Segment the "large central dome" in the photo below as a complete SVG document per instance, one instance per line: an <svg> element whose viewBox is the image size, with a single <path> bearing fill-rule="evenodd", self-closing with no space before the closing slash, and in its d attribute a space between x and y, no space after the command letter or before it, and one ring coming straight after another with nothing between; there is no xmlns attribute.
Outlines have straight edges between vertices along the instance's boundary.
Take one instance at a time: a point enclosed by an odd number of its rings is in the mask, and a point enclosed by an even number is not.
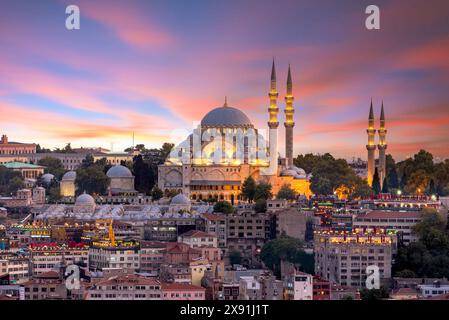
<svg viewBox="0 0 449 320"><path fill-rule="evenodd" d="M246 115L241 111L232 107L224 106L213 109L205 115L201 122L201 127L245 127L243 128L253 127L252 123Z"/></svg>

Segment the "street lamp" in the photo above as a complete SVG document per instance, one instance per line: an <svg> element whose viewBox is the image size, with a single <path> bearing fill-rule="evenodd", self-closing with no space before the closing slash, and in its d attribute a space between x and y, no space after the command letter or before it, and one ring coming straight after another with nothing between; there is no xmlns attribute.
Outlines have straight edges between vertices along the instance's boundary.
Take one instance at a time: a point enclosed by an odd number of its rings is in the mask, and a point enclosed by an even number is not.
<svg viewBox="0 0 449 320"><path fill-rule="evenodd" d="M401 190L397 190L397 194L399 197L402 193L402 191Z"/></svg>

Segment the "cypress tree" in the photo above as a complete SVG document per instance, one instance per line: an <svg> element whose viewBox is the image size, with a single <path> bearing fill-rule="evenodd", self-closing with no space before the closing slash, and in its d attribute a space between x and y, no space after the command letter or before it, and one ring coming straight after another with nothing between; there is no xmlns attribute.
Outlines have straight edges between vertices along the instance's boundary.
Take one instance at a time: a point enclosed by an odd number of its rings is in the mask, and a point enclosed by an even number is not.
<svg viewBox="0 0 449 320"><path fill-rule="evenodd" d="M399 181L397 173L396 168L392 167L388 172L387 179L388 177L388 187L394 189L400 188L399 187Z"/></svg>
<svg viewBox="0 0 449 320"><path fill-rule="evenodd" d="M372 188L375 194L378 195L381 191L380 182L379 173L378 175L378 170L376 167L375 172L373 176L372 187Z"/></svg>
<svg viewBox="0 0 449 320"><path fill-rule="evenodd" d="M385 177L383 182L382 189L382 193L389 193L389 187L387 177Z"/></svg>

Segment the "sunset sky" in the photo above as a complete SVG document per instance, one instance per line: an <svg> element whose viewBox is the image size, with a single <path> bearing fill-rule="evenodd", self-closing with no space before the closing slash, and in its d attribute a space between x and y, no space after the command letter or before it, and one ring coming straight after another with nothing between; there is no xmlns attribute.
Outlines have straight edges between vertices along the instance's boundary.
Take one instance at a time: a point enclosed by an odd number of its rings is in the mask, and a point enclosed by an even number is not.
<svg viewBox="0 0 449 320"><path fill-rule="evenodd" d="M385 106L388 150L398 160L425 148L441 158L449 156L449 1L326 0L258 1L236 0L92 1L2 0L0 4L0 131L14 141L39 143L47 148L60 147L71 141L73 147L88 146L111 148L118 152L131 145L134 130L136 143L143 143L148 147L157 147L173 138L173 130L188 132L210 109L222 105L226 94L229 104L244 111L258 128L266 129L271 60L275 56L278 81L280 121L284 120L283 109L288 63L291 63L295 100L295 153L328 152L343 158L366 157L366 130L370 99L373 98L377 126L382 98ZM365 27L365 7L370 4L379 5L381 12L381 31L368 31ZM81 29L70 31L65 28L65 7L70 4L79 5L81 12ZM280 125L279 143L283 155L284 127Z"/></svg>

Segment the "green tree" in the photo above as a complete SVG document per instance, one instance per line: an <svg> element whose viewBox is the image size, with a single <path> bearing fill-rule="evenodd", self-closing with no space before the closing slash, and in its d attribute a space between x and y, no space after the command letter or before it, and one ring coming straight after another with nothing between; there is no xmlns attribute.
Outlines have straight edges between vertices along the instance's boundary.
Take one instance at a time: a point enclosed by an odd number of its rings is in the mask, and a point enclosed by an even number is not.
<svg viewBox="0 0 449 320"><path fill-rule="evenodd" d="M59 185L56 184L48 189L48 191L46 191L46 194L49 202L52 203L59 201L61 198L60 189Z"/></svg>
<svg viewBox="0 0 449 320"><path fill-rule="evenodd" d="M414 226L412 231L420 240L413 242L407 246L399 247L393 270L397 273L406 270L411 270L419 277L435 277L433 278L449 277L449 237L447 227L447 215L434 209L424 209L423 214L422 221Z"/></svg>
<svg viewBox="0 0 449 320"><path fill-rule="evenodd" d="M278 238L267 242L263 247L261 251L260 258L268 268L278 275L280 274L280 265L282 260L299 265L302 271L306 272L312 270L305 270L304 266L309 265L313 255L306 254L303 249L303 243L298 239L290 237L282 233Z"/></svg>
<svg viewBox="0 0 449 320"><path fill-rule="evenodd" d="M254 195L254 200L264 199L265 200L271 199L273 195L272 194L272 188L271 184L263 182L260 182L256 187Z"/></svg>
<svg viewBox="0 0 449 320"><path fill-rule="evenodd" d="M219 201L215 203L214 208L213 207L214 212L224 213L225 214L229 214L234 212L234 208L229 201Z"/></svg>
<svg viewBox="0 0 449 320"><path fill-rule="evenodd" d="M373 177L372 186L373 191L377 196L381 191L380 182L379 173L378 175L378 170L376 167Z"/></svg>
<svg viewBox="0 0 449 320"><path fill-rule="evenodd" d="M426 191L427 195L436 195L437 193L437 192L434 179L431 179L427 190Z"/></svg>
<svg viewBox="0 0 449 320"><path fill-rule="evenodd" d="M55 158L47 156L43 158L38 161L38 165L46 167L45 168L45 173L49 173L54 175L57 180L60 180L65 172L66 171L60 159Z"/></svg>
<svg viewBox="0 0 449 320"><path fill-rule="evenodd" d="M327 178L325 177L313 176L311 180L312 181L311 186L312 191L317 194L322 195L328 195L333 193L333 189L331 181Z"/></svg>
<svg viewBox="0 0 449 320"><path fill-rule="evenodd" d="M102 169L94 165L86 168L79 168L76 172L76 178L75 183L77 187L77 193L80 194L85 192L89 194L103 195L107 193L107 191L110 181L109 177L104 173Z"/></svg>
<svg viewBox="0 0 449 320"><path fill-rule="evenodd" d="M407 187L408 179L406 173L404 173L401 178L400 185L400 189L405 190L406 185Z"/></svg>
<svg viewBox="0 0 449 320"><path fill-rule="evenodd" d="M87 154L85 158L86 159L83 159L81 164L80 167L81 168L85 169L92 166L95 163L94 158L91 154Z"/></svg>
<svg viewBox="0 0 449 320"><path fill-rule="evenodd" d="M390 168L388 171L387 177L388 185L391 189L398 189L399 187L399 181L396 168Z"/></svg>
<svg viewBox="0 0 449 320"><path fill-rule="evenodd" d="M18 190L24 188L24 180L20 172L14 171L11 169L9 169L4 166L0 165L0 194L2 194L8 196L15 193Z"/></svg>
<svg viewBox="0 0 449 320"><path fill-rule="evenodd" d="M312 172L314 168L318 165L322 158L321 156L309 153L304 155L299 155L294 159L293 160L294 164L296 167L304 169L304 171L308 174Z"/></svg>
<svg viewBox="0 0 449 320"><path fill-rule="evenodd" d="M407 193L414 194L424 194L428 187L429 181L430 183L430 178L429 176L424 169L419 169L416 171L412 172L406 186L405 185L405 190Z"/></svg>
<svg viewBox="0 0 449 320"><path fill-rule="evenodd" d="M154 180L153 172L150 168L149 164L144 161L142 155L139 155L133 158L133 166L132 170L134 174L135 178L135 189L142 193L149 193L154 184L155 178Z"/></svg>
<svg viewBox="0 0 449 320"><path fill-rule="evenodd" d="M258 213L262 213L266 212L267 208L267 203L266 199L261 199L263 198L256 200L254 207L255 212Z"/></svg>
<svg viewBox="0 0 449 320"><path fill-rule="evenodd" d="M23 179L24 178L22 178L18 176L14 176L13 178L9 180L9 184L8 182L6 189L6 193L9 194L7 195L14 194L19 190L24 188L25 186Z"/></svg>
<svg viewBox="0 0 449 320"><path fill-rule="evenodd" d="M170 143L164 143L161 148L160 151L160 156L163 164L163 162L165 162L168 157L169 157L170 153L174 147L174 144Z"/></svg>
<svg viewBox="0 0 449 320"><path fill-rule="evenodd" d="M326 195L333 194L334 191L343 186L350 190L353 190L359 179L355 172L344 159L336 159L327 153L318 158L314 165L312 172L311 185L311 190L316 194Z"/></svg>
<svg viewBox="0 0 449 320"><path fill-rule="evenodd" d="M241 193L243 198L247 200L247 201L251 203L254 199L256 188L256 183L253 177L249 176L244 181L242 187L242 191Z"/></svg>
<svg viewBox="0 0 449 320"><path fill-rule="evenodd" d="M389 193L389 187L387 177L385 177L383 181L382 189L382 193Z"/></svg>
<svg viewBox="0 0 449 320"><path fill-rule="evenodd" d="M417 276L415 272L411 270L405 269L401 271L400 271L395 274L395 277L406 278L416 278Z"/></svg>
<svg viewBox="0 0 449 320"><path fill-rule="evenodd" d="M360 294L361 300L377 300L388 299L389 297L389 291L387 287L381 286L380 289L371 289L363 288L360 290Z"/></svg>
<svg viewBox="0 0 449 320"><path fill-rule="evenodd" d="M366 180L359 178L356 182L352 193L350 197L350 199L365 199L369 197L373 194L373 191L371 187L367 184Z"/></svg>
<svg viewBox="0 0 449 320"><path fill-rule="evenodd" d="M229 253L229 257L230 263L231 265L240 264L241 264L242 260L242 256L240 251L236 250L231 250Z"/></svg>
<svg viewBox="0 0 449 320"><path fill-rule="evenodd" d="M156 201L162 198L163 196L164 195L162 190L156 186L155 185L151 191L151 196L153 201Z"/></svg>
<svg viewBox="0 0 449 320"><path fill-rule="evenodd" d="M296 193L288 184L284 184L280 189L277 194L276 197L278 199L290 200L294 200L297 198L297 194Z"/></svg>

